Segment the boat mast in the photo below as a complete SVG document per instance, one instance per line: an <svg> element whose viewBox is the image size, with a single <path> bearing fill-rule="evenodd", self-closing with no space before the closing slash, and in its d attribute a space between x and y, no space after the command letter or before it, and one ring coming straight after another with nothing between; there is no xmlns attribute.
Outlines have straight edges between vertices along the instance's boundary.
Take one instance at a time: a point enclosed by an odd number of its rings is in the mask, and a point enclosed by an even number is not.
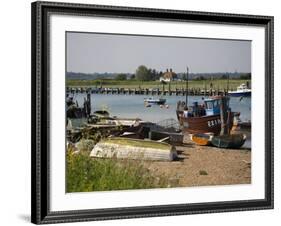
<svg viewBox="0 0 281 226"><path fill-rule="evenodd" d="M189 68L187 67L186 81L186 107L188 107L188 80L189 72Z"/></svg>

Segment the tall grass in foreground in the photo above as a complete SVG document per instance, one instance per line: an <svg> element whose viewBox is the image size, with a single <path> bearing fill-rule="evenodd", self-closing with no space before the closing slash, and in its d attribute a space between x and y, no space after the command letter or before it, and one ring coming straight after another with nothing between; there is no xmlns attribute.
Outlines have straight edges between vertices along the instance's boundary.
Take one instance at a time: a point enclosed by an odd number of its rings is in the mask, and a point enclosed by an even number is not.
<svg viewBox="0 0 281 226"><path fill-rule="evenodd" d="M71 151L67 151L67 192L79 192L100 191L137 189L158 188L169 187L168 179L163 176L157 177L152 175L149 171L143 164L141 161L110 159L92 159L88 154L84 153L75 154Z"/></svg>

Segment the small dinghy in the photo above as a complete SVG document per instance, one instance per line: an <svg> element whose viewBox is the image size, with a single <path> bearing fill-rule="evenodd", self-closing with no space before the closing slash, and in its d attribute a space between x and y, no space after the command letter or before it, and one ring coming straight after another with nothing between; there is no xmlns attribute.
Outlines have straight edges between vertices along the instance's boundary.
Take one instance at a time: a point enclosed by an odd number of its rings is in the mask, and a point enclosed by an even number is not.
<svg viewBox="0 0 281 226"><path fill-rule="evenodd" d="M105 110L98 110L94 112L94 115L100 118L109 117L109 112Z"/></svg>
<svg viewBox="0 0 281 226"><path fill-rule="evenodd" d="M193 134L191 135L191 139L194 143L198 145L205 146L211 145L211 141L213 137L214 134L212 133L202 133L198 134Z"/></svg>
<svg viewBox="0 0 281 226"><path fill-rule="evenodd" d="M162 98L155 99L153 98L146 98L145 97L144 102L148 104L153 104L164 105L166 101L166 99Z"/></svg>
<svg viewBox="0 0 281 226"><path fill-rule="evenodd" d="M217 147L222 148L239 148L245 143L246 139L246 135L244 134L229 134L231 135L226 135L214 136L211 141L212 144Z"/></svg>

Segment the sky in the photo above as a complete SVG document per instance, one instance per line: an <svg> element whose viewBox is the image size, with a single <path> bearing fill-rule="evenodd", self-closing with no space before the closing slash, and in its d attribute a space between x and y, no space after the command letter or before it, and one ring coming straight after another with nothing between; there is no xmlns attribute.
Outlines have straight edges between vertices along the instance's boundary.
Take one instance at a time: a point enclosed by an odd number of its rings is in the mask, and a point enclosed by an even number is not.
<svg viewBox="0 0 281 226"><path fill-rule="evenodd" d="M238 72L251 72L251 41L239 40L199 39L201 38L147 36L125 35L108 34L86 33L67 32L66 36L67 46L66 50L67 62L67 72L96 73L103 73L107 72L112 73L135 73L138 66L143 65L158 71L164 71L171 68L177 73L181 72L185 72L188 65L190 73Z"/></svg>

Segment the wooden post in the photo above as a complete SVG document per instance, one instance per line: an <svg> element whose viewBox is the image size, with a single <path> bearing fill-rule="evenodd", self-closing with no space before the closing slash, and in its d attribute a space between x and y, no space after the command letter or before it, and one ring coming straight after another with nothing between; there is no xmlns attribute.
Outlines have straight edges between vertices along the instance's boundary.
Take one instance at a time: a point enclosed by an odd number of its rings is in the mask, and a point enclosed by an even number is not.
<svg viewBox="0 0 281 226"><path fill-rule="evenodd" d="M90 116L91 112L91 94L89 93L87 93L86 109L86 113L88 117Z"/></svg>
<svg viewBox="0 0 281 226"><path fill-rule="evenodd" d="M231 129L230 125L231 117L231 111L229 108L227 111L227 121L226 126L227 134L230 134L230 129Z"/></svg>
<svg viewBox="0 0 281 226"><path fill-rule="evenodd" d="M171 81L170 80L169 84L169 88L168 86L169 91L169 95L171 95L171 83L170 85Z"/></svg>
<svg viewBox="0 0 281 226"><path fill-rule="evenodd" d="M207 90L206 83L206 79L204 82L204 97L206 97L206 88Z"/></svg>
<svg viewBox="0 0 281 226"><path fill-rule="evenodd" d="M227 110L228 112L227 105L227 98L225 97L221 97L220 111L221 123L221 128L220 135L226 135L228 134L227 123L227 117L228 115Z"/></svg>

